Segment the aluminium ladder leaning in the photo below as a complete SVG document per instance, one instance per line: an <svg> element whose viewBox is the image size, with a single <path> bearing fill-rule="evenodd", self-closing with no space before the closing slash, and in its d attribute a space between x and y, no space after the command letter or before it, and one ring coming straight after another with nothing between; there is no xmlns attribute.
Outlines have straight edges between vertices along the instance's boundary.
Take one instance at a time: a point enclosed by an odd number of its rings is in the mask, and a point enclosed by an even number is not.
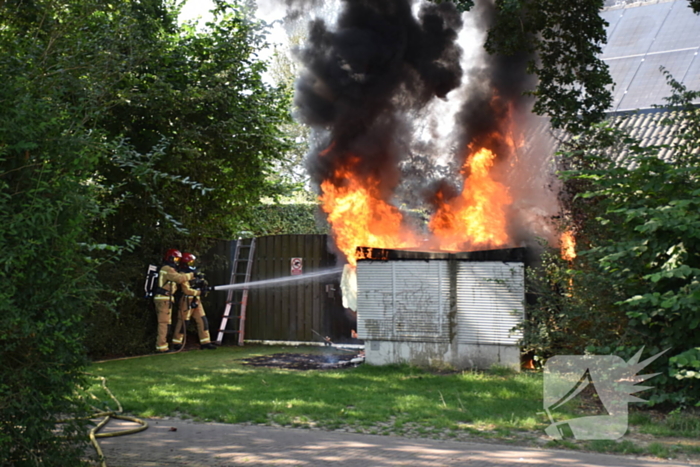
<svg viewBox="0 0 700 467"><path fill-rule="evenodd" d="M223 340L224 334L238 334L238 339L237 344L241 347L244 343L245 324L248 295L248 286L241 289L231 289L228 291L226 303L218 334L216 344L221 345ZM245 283L250 282L253 261L255 248L255 238L245 239L239 238L237 242L232 265L230 284ZM233 318L238 320L238 329L228 330L227 326L229 318ZM238 314L230 316L233 307Z"/></svg>

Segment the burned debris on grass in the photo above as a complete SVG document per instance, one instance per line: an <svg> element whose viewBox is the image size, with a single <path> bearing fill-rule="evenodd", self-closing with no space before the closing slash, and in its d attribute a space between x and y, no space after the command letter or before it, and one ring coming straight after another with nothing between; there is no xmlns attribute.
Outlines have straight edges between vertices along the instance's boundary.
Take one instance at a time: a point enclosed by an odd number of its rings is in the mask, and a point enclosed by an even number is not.
<svg viewBox="0 0 700 467"><path fill-rule="evenodd" d="M293 353L276 353L276 354L254 357L240 360L246 365L301 370L317 370L334 369L354 367L364 362L364 355L352 353L340 354L315 354Z"/></svg>

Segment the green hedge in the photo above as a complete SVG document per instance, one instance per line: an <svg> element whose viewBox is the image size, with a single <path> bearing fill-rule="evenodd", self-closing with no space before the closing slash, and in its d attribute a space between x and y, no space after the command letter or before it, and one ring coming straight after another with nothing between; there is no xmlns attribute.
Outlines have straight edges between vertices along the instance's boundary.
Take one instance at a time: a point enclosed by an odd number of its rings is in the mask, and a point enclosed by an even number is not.
<svg viewBox="0 0 700 467"><path fill-rule="evenodd" d="M328 224L323 217L318 205L312 204L266 204L258 206L253 209L253 215L247 220L246 229L256 236L294 234L329 234Z"/></svg>

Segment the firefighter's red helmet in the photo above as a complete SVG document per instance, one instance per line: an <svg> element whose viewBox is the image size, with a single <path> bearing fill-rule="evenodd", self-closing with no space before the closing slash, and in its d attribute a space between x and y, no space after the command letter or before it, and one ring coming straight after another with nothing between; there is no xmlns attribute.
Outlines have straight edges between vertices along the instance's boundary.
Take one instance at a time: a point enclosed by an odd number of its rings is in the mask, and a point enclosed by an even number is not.
<svg viewBox="0 0 700 467"><path fill-rule="evenodd" d="M196 259L196 256L193 254L187 252L182 255L181 262L185 264L190 267L193 267Z"/></svg>
<svg viewBox="0 0 700 467"><path fill-rule="evenodd" d="M182 257L182 255L180 251L176 249L171 249L167 250L163 258L165 262L171 262L178 263Z"/></svg>

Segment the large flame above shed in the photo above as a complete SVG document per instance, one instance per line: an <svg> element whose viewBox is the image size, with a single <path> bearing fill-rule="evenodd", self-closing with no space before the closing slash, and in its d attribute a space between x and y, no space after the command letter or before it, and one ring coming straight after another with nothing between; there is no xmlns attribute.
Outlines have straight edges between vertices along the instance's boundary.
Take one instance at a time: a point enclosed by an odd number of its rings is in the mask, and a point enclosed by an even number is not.
<svg viewBox="0 0 700 467"><path fill-rule="evenodd" d="M507 210L512 202L507 187L493 178L491 171L496 155L488 149L481 148L469 156L464 169L469 175L459 196L451 200L441 200L429 225L438 242L438 249L449 251L474 250L502 248L509 246L511 241L507 231Z"/></svg>
<svg viewBox="0 0 700 467"><path fill-rule="evenodd" d="M492 172L496 156L490 149L480 148L468 157L463 170L465 177L463 188L459 196L448 198L440 191L436 193L436 209L429 223L430 234L421 237L407 222L399 209L381 198L378 178L354 172L361 160L356 157L349 158L346 166L336 169L332 177L322 182L320 201L331 227L336 244L351 264L355 263L357 248L361 246L370 246L375 248L404 249L420 248L441 251L467 251L513 247L508 231L508 209L512 201L506 186L494 179Z"/></svg>
<svg viewBox="0 0 700 467"><path fill-rule="evenodd" d="M412 248L419 245L419 241L413 233L405 227L402 213L396 207L380 198L379 179L369 176L362 177L353 171L361 160L355 157L349 159L347 166L337 168L332 177L322 182L320 199L323 209L332 228L335 243L351 264L355 264L355 253L358 246L370 246L378 248Z"/></svg>

